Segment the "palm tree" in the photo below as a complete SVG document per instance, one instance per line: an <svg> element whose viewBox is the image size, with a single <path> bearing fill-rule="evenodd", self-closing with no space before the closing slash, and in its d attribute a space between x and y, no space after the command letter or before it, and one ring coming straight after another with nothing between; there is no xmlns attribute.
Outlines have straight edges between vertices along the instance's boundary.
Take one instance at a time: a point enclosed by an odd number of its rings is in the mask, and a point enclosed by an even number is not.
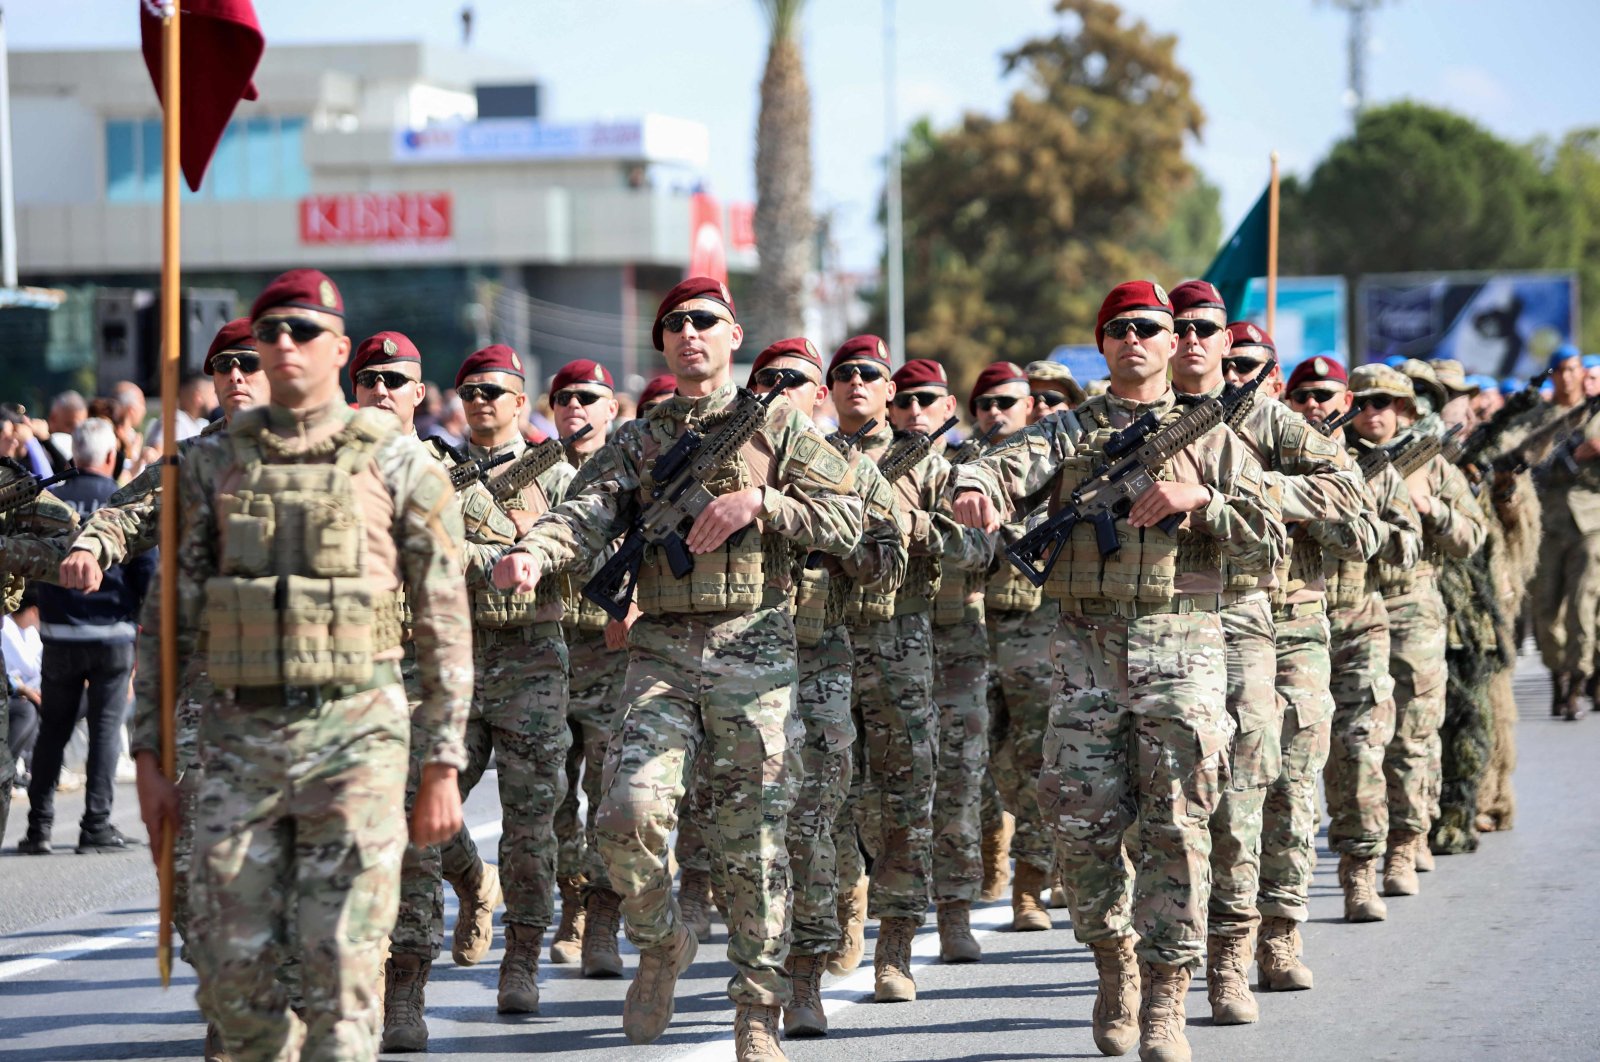
<svg viewBox="0 0 1600 1062"><path fill-rule="evenodd" d="M811 206L810 102L798 35L799 17L805 0L757 0L771 28L769 50L761 84L756 153L757 198L754 225L760 263L750 297L747 318L755 351L774 340L802 334L805 280L811 264L814 223Z"/></svg>

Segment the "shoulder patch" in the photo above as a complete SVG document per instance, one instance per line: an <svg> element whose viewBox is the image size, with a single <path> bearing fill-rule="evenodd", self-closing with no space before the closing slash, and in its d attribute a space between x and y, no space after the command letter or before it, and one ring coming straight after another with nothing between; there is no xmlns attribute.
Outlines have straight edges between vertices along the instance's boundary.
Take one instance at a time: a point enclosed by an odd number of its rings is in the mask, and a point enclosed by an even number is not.
<svg viewBox="0 0 1600 1062"><path fill-rule="evenodd" d="M452 491L447 474L436 462L419 463L418 472L407 499L408 506L425 514L431 515L441 507L445 499Z"/></svg>
<svg viewBox="0 0 1600 1062"><path fill-rule="evenodd" d="M826 439L812 431L805 431L796 441L791 458L792 464L822 482L836 487L847 479L848 467L844 460L832 446L827 443Z"/></svg>

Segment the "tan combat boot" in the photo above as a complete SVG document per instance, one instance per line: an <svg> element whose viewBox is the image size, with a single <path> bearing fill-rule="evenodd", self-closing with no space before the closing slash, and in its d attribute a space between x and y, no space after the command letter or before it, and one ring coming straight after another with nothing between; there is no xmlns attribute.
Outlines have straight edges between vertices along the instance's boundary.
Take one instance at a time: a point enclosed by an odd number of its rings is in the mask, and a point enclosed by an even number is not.
<svg viewBox="0 0 1600 1062"><path fill-rule="evenodd" d="M779 1008L775 1005L739 1004L736 1012L735 1029L737 1062L787 1062L787 1057L780 1047L777 1029Z"/></svg>
<svg viewBox="0 0 1600 1062"><path fill-rule="evenodd" d="M208 1024L203 1049L203 1056L204 1062L232 1062L232 1057L223 1040L220 1032L214 1024Z"/></svg>
<svg viewBox="0 0 1600 1062"><path fill-rule="evenodd" d="M507 923L504 928L506 940L505 951L499 970L497 1011L503 1014L539 1014L539 991L537 983L537 973L543 933L543 927Z"/></svg>
<svg viewBox="0 0 1600 1062"><path fill-rule="evenodd" d="M705 942L710 939L711 879L709 872L684 868L678 892L678 902L681 919L694 933L698 942Z"/></svg>
<svg viewBox="0 0 1600 1062"><path fill-rule="evenodd" d="M637 971L626 995L623 1013L623 1029L628 1040L635 1044L647 1044L656 1040L669 1025L674 1013L676 981L691 964L697 952L698 942L693 933L680 923L676 926L674 939L669 943L641 950Z"/></svg>
<svg viewBox="0 0 1600 1062"><path fill-rule="evenodd" d="M785 965L790 975L792 997L783 1014L783 1035L789 1038L809 1038L825 1036L827 1032L827 1020L820 992L822 975L826 962L825 955L790 955Z"/></svg>
<svg viewBox="0 0 1600 1062"><path fill-rule="evenodd" d="M947 901L937 905L937 921L940 944L940 962L955 964L978 962L982 960L982 950L972 933L970 925L970 903L963 901Z"/></svg>
<svg viewBox="0 0 1600 1062"><path fill-rule="evenodd" d="M1297 923L1292 919L1280 917L1267 917L1261 921L1256 949L1256 960L1258 967L1258 988L1263 991L1290 991L1307 990L1313 988L1313 974L1300 960L1302 948Z"/></svg>
<svg viewBox="0 0 1600 1062"><path fill-rule="evenodd" d="M1092 1029L1094 1041L1101 1053L1110 1056L1122 1056L1138 1042L1140 997L1139 967L1133 949L1133 938L1129 936L1090 944L1098 975L1098 987L1092 1015Z"/></svg>
<svg viewBox="0 0 1600 1062"><path fill-rule="evenodd" d="M1374 856L1361 856L1345 854L1340 857L1338 876L1344 895L1344 917L1347 922L1356 923L1378 922L1386 920L1387 912L1386 904L1377 893L1376 885L1378 857Z"/></svg>
<svg viewBox="0 0 1600 1062"><path fill-rule="evenodd" d="M1062 870L1058 861L1049 878L1049 896L1047 905L1048 909L1068 909L1069 903Z"/></svg>
<svg viewBox="0 0 1600 1062"><path fill-rule="evenodd" d="M490 949L493 939L493 912L502 903L503 897L497 866L480 861L475 871L450 883L460 903L452 943L452 958L457 965L470 966L479 962Z"/></svg>
<svg viewBox="0 0 1600 1062"><path fill-rule="evenodd" d="M1422 833L1413 848L1413 862L1418 873L1432 873L1435 867L1434 856L1429 845L1427 833Z"/></svg>
<svg viewBox="0 0 1600 1062"><path fill-rule="evenodd" d="M380 1050L384 1052L402 1052L427 1051L428 1030L424 1020L425 988L431 968L431 958L420 955L391 953L386 965L383 1030Z"/></svg>
<svg viewBox="0 0 1600 1062"><path fill-rule="evenodd" d="M561 918L550 947L550 962L561 965L576 964L581 960L583 939L586 920L582 892L585 880L580 876L558 878L558 887L561 898Z"/></svg>
<svg viewBox="0 0 1600 1062"><path fill-rule="evenodd" d="M918 919L903 917L891 917L880 920L880 930L875 949L875 990L874 997L876 1002L910 1002L916 999L916 987L911 970L911 947L918 925Z"/></svg>
<svg viewBox="0 0 1600 1062"><path fill-rule="evenodd" d="M981 854L984 874L980 899L989 902L1003 899L1010 880L1009 848L1014 832L1015 820L1010 813L1002 811L1000 822L992 828L984 831L982 839Z"/></svg>
<svg viewBox="0 0 1600 1062"><path fill-rule="evenodd" d="M1053 928L1049 911L1043 906L1041 895L1048 876L1045 872L1030 864L1019 860L1016 866L1013 882L1012 894L1013 917L1012 930L1020 932L1043 931Z"/></svg>
<svg viewBox="0 0 1600 1062"><path fill-rule="evenodd" d="M601 978L620 977L623 972L623 961L619 952L617 940L620 918L620 896L613 890L595 887L590 889L585 901L585 927L581 956L581 973L584 978Z"/></svg>
<svg viewBox="0 0 1600 1062"><path fill-rule="evenodd" d="M1259 1007L1248 986L1248 969L1250 962L1249 937L1209 935L1207 939L1207 959L1206 970L1207 992L1214 1025L1237 1025L1254 1023L1259 1020Z"/></svg>
<svg viewBox="0 0 1600 1062"><path fill-rule="evenodd" d="M1140 1059L1144 1062L1189 1062L1192 1056L1184 1031L1186 1022L1184 1003L1192 975L1190 967L1164 964L1140 963L1143 982L1143 994L1139 1014L1140 1040Z"/></svg>
<svg viewBox="0 0 1600 1062"><path fill-rule="evenodd" d="M1386 896L1415 896L1420 890L1415 863L1415 845L1423 836L1419 833L1391 831L1388 836L1388 843L1385 855L1382 892Z"/></svg>
<svg viewBox="0 0 1600 1062"><path fill-rule="evenodd" d="M850 891L839 893L837 914L840 931L840 943L837 950L829 956L828 972L841 976L855 971L865 954L864 927L867 914L869 879L864 874Z"/></svg>

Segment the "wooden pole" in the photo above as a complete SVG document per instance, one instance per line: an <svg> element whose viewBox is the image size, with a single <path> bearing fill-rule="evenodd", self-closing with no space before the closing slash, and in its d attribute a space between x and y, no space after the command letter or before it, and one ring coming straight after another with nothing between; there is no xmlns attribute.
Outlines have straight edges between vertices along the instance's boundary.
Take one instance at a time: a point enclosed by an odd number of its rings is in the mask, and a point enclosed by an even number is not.
<svg viewBox="0 0 1600 1062"><path fill-rule="evenodd" d="M1279 231L1279 154L1274 150L1271 154L1271 172L1269 196L1268 266L1266 301L1266 332L1274 335L1277 294Z"/></svg>
<svg viewBox="0 0 1600 1062"><path fill-rule="evenodd" d="M177 563L179 515L176 422L179 376L180 340L180 26L179 3L172 2L163 20L163 176L160 380L163 467L161 476L162 502L160 509L160 655L159 710L162 772L169 781L176 781L174 713L178 681L177 640ZM162 833L158 868L160 891L157 954L161 985L168 987L171 978L175 826L169 819Z"/></svg>

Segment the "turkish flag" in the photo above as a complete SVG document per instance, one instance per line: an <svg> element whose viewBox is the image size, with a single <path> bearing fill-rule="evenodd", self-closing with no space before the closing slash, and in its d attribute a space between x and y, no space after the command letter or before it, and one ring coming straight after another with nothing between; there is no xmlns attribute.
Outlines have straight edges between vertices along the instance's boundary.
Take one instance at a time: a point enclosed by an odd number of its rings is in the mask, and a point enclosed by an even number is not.
<svg viewBox="0 0 1600 1062"><path fill-rule="evenodd" d="M254 100L259 96L251 80L264 50L264 38L250 0L176 0L181 11L180 36L180 156L182 169L190 189L196 191L239 100ZM159 99L162 93L163 47L162 21L151 9L160 5L152 0L140 0L141 39L143 55Z"/></svg>

